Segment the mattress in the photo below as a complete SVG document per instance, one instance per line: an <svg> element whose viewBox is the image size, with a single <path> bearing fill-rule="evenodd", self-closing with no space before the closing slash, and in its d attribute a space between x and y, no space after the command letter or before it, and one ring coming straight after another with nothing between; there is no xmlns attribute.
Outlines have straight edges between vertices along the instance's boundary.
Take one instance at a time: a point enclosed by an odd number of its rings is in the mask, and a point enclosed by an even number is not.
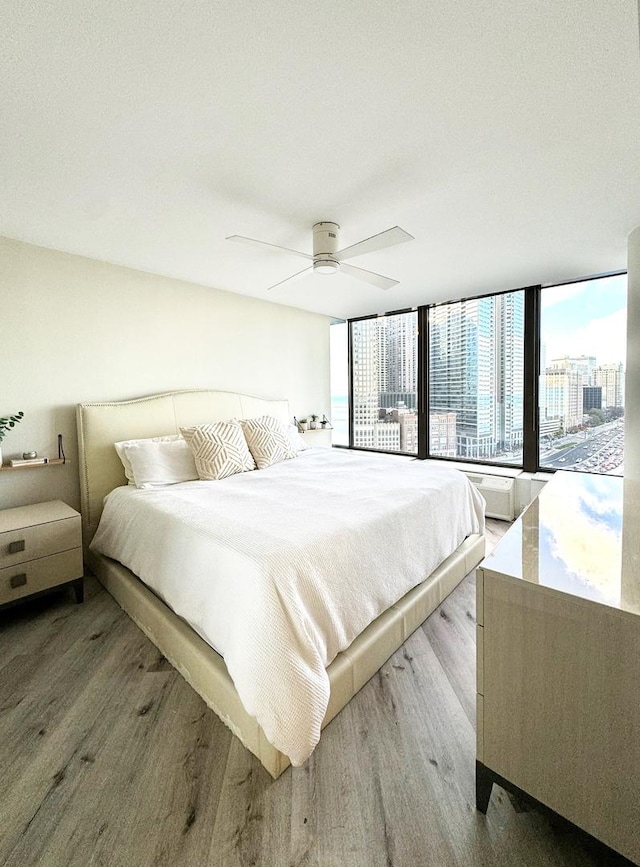
<svg viewBox="0 0 640 867"><path fill-rule="evenodd" d="M450 468L429 466L409 458L341 450L311 449L267 469L239 474L220 481L197 481L155 489L117 488L106 497L101 521L91 549L121 562L144 581L222 655L246 711L257 719L269 741L296 765L302 764L316 745L330 695L326 666L374 619L427 576L470 534L484 531L484 501L464 475Z"/></svg>

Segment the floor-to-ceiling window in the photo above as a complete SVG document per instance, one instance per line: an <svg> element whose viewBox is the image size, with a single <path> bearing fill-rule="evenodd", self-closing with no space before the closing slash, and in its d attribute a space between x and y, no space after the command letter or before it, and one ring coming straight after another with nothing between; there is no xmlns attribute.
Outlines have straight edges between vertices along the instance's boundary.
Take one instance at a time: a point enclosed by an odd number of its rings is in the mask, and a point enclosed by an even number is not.
<svg viewBox="0 0 640 867"><path fill-rule="evenodd" d="M418 365L418 347L417 310L351 321L352 422L351 431L353 447L414 454L418 453L418 417L417 413Z"/></svg>
<svg viewBox="0 0 640 867"><path fill-rule="evenodd" d="M524 289L512 292L438 305L428 310L429 332L428 350L429 384L428 399L429 433L428 454L434 456L521 465L523 441L524 299Z"/></svg>
<svg viewBox="0 0 640 867"><path fill-rule="evenodd" d="M540 376L538 390L540 467L548 469L577 470L622 475L624 454L624 366L626 355L626 275L617 275L542 288L540 309Z"/></svg>

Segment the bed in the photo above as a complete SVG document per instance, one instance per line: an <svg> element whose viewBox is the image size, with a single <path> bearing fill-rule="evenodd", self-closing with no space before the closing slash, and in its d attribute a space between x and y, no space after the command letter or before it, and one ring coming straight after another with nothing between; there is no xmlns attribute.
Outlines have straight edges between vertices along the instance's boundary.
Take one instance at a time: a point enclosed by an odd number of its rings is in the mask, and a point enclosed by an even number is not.
<svg viewBox="0 0 640 867"><path fill-rule="evenodd" d="M449 499L458 504L446 522L456 524L456 542L443 542L444 531L430 542L410 523L419 495L411 491L413 480L428 469L407 458L358 454L344 450L311 449L293 460L217 482L189 482L150 492L129 488L113 443L126 439L178 434L181 428L233 418L248 419L266 415L288 422L288 402L212 390L194 390L161 394L130 401L80 404L77 408L83 526L88 565L121 606L275 779L292 762L302 764L327 724L484 555L483 521L476 491L456 472L437 468L425 484L436 491L438 507L424 505L433 524ZM199 588L191 554L199 545L217 565L232 556L235 570L228 586L258 587L257 601L245 604L247 620L212 641L196 613L204 607L197 597L189 603L165 603L171 584ZM316 565L324 559L334 575L348 572L348 587L326 614L323 592L315 581ZM304 665L266 639L261 646L257 625L266 624L264 611L269 611L271 631L303 649ZM121 535L142 540L138 552L122 554L104 528L111 513L124 529ZM385 484L393 474L403 494L387 494L393 529L384 529L379 517ZM185 522L174 544L154 560L150 554L172 536L167 515L176 512ZM371 599L359 589L384 559L387 576L378 590L372 581ZM361 489L358 473L363 462L376 480L374 495ZM102 553L89 546L98 528L107 495L105 517L98 536ZM304 626L292 625L291 605L303 611ZM417 555L429 564L428 575L414 574ZM279 581L290 572L296 589L292 596ZM238 592L228 611L229 623L241 609ZM367 536L356 520L362 508L369 524ZM244 674L250 670L259 683L254 695ZM398 497L411 506L409 517L400 515ZM340 613L351 607L357 616L347 624ZM283 687L289 676L300 677L300 687ZM266 687L282 676L283 690ZM310 541L309 554L300 544L300 537ZM330 625L321 636L316 621ZM358 555L355 542L362 538L365 546ZM203 517L202 497L212 516ZM331 489L331 475L341 481ZM279 504L276 493L288 491Z"/></svg>

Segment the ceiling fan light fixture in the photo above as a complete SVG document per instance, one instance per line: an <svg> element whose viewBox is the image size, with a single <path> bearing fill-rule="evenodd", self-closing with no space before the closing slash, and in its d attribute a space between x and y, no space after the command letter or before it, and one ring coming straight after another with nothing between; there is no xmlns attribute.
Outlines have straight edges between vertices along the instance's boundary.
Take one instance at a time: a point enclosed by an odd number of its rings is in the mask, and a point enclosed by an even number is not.
<svg viewBox="0 0 640 867"><path fill-rule="evenodd" d="M345 248L340 248L339 233L340 227L336 222L323 221L313 224L313 254L291 249L260 240L238 235L229 236L228 240L284 252L303 258L312 264L267 288L267 292L311 272L327 275L334 274L339 271L346 276L356 278L380 289L387 290L397 285L398 281L350 264L347 260L366 253L370 253L411 240L414 236L396 226L362 240Z"/></svg>
<svg viewBox="0 0 640 867"><path fill-rule="evenodd" d="M314 273L326 275L333 274L338 271L340 266L338 261L331 259L321 259L323 260L314 261L313 268Z"/></svg>

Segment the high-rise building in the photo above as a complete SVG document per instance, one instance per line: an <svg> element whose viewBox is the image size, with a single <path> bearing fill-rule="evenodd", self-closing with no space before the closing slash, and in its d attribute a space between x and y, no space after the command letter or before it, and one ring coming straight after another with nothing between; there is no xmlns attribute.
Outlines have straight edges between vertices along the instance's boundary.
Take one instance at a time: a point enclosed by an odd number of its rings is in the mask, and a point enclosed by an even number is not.
<svg viewBox="0 0 640 867"><path fill-rule="evenodd" d="M582 386L582 393L583 413L587 413L591 409L602 409L602 386Z"/></svg>
<svg viewBox="0 0 640 867"><path fill-rule="evenodd" d="M510 292L494 297L495 306L496 338L495 348L496 364L496 437L498 449L509 451L521 448L523 443L524 356L524 292Z"/></svg>
<svg viewBox="0 0 640 867"><path fill-rule="evenodd" d="M404 403L415 410L415 398L417 390L417 314L410 315L403 314L379 319L380 334L384 345L384 371L380 378L380 392L402 394L410 396L409 401L403 399Z"/></svg>
<svg viewBox="0 0 640 867"><path fill-rule="evenodd" d="M594 380L596 385L601 386L602 390L602 408L615 408L624 406L624 369L622 363L612 363L598 366L595 370Z"/></svg>
<svg viewBox="0 0 640 867"><path fill-rule="evenodd" d="M374 427L378 420L378 399L379 361L380 349L378 337L378 319L365 319L353 324L351 347L352 354L353 420L353 443L355 447L374 448Z"/></svg>
<svg viewBox="0 0 640 867"><path fill-rule="evenodd" d="M415 437L409 433L412 423L407 420L402 423L388 411L398 410L402 412L412 411L415 416L417 393L417 312L359 320L352 327L353 406L353 441L355 446L397 451L417 452L417 416Z"/></svg>
<svg viewBox="0 0 640 867"><path fill-rule="evenodd" d="M437 306L430 311L430 367L429 372L430 414L454 413L456 422L456 455L467 458L490 458L501 452L520 449L523 439L523 385L524 291L509 293Z"/></svg>
<svg viewBox="0 0 640 867"><path fill-rule="evenodd" d="M467 458L483 458L492 456L495 449L495 381L496 373L493 350L495 321L492 298L479 298L435 307L430 310L430 369L429 373L430 411L438 413L454 412L456 416L456 455Z"/></svg>
<svg viewBox="0 0 640 867"><path fill-rule="evenodd" d="M582 424L583 416L581 374L567 366L557 367L548 367L544 373L546 402L544 414L546 420L558 420L557 429L569 430Z"/></svg>

